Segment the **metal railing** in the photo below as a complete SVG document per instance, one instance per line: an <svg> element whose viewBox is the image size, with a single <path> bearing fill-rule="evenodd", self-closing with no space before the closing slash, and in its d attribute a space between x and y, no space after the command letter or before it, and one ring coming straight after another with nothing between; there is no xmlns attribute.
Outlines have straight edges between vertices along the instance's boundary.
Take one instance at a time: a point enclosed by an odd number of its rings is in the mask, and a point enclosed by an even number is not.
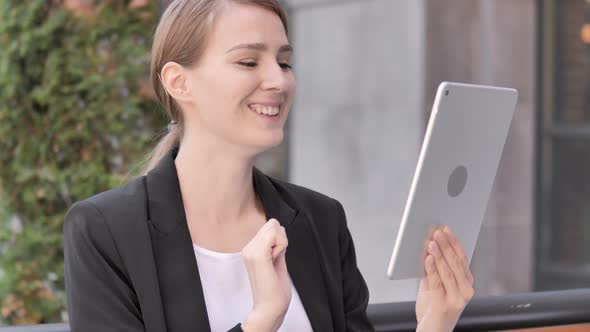
<svg viewBox="0 0 590 332"><path fill-rule="evenodd" d="M475 297L465 309L454 331L468 331L472 332L485 331L495 331L511 329L518 329L590 323L590 289L579 289L562 291L538 292L497 296ZM416 326L414 302L405 302L401 303L371 304L368 312L377 332L404 332L415 331Z"/></svg>
<svg viewBox="0 0 590 332"><path fill-rule="evenodd" d="M590 323L590 288L573 290L529 293L498 296L476 297L469 303L461 317L455 330L459 332L464 331L476 332L481 331L495 331L511 329L518 329ZM368 310L368 314L377 332L406 332L415 331L416 325L414 302L401 302L396 303L370 304ZM0 332L70 332L68 324L48 324L44 325L9 327L0 328Z"/></svg>

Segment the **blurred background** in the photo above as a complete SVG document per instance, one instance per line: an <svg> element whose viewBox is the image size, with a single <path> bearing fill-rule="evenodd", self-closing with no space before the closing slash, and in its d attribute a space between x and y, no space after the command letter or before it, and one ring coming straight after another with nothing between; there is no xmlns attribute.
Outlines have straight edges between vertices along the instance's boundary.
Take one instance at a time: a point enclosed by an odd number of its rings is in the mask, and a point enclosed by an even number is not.
<svg viewBox="0 0 590 332"><path fill-rule="evenodd" d="M259 157L256 164L269 174L329 195L343 202L357 251L358 263L370 289L372 303L416 300L417 280L389 281L385 274L402 215L437 87L442 80L518 88L519 99L471 266L475 277L476 296L590 287L590 39L590 0L283 0L290 18L290 41L295 50L293 61L298 90L283 144ZM139 166L165 128L166 119L156 102L148 79L150 41L160 13L170 1L144 0L0 0L0 326L68 321L64 301L62 233L63 216L73 202L123 184L139 171Z"/></svg>

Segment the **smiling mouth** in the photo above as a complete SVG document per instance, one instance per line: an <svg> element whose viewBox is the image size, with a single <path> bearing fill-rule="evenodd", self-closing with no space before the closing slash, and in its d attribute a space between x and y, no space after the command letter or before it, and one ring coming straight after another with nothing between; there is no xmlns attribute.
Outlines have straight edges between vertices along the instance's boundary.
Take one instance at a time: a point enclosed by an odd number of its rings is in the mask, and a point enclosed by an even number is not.
<svg viewBox="0 0 590 332"><path fill-rule="evenodd" d="M253 111L261 115L272 117L275 117L279 115L282 109L280 106L271 106L256 104L251 104L247 106Z"/></svg>

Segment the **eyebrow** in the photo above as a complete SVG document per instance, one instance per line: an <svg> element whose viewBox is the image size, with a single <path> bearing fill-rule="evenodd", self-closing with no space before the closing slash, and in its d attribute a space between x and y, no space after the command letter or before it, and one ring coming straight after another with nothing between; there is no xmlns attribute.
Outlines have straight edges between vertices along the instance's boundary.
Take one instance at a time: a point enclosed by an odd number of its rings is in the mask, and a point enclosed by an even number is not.
<svg viewBox="0 0 590 332"><path fill-rule="evenodd" d="M266 44L260 43L251 43L249 44L240 44L233 47L226 52L227 53L228 53L235 50L242 49L247 49L259 51L263 51L267 50L267 48ZM293 52L293 47L287 44L280 47L278 51L279 55L281 53L288 53Z"/></svg>

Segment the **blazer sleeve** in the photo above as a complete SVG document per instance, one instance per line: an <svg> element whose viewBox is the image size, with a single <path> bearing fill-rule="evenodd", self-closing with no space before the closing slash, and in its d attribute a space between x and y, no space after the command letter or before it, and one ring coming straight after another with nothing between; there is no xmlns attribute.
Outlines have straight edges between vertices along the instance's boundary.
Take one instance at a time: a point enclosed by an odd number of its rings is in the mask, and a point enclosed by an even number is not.
<svg viewBox="0 0 590 332"><path fill-rule="evenodd" d="M71 332L120 331L134 332L145 331L137 298L126 274L124 266L108 227L100 211L91 202L83 201L74 204L65 216L64 227L64 272L67 302L67 308Z"/></svg>
<svg viewBox="0 0 590 332"><path fill-rule="evenodd" d="M64 241L65 279L68 316L71 332L96 332L101 331L122 332L145 332L138 299L129 280L115 242L105 221L99 209L89 201L82 201L74 204L65 216L64 227ZM242 332L241 322L227 332Z"/></svg>
<svg viewBox="0 0 590 332"><path fill-rule="evenodd" d="M346 216L343 208L340 202L336 201L338 213L338 219L341 223L339 229L339 236L340 258L342 273L342 285L346 325L346 331L353 332L361 332L374 331L374 328L367 315L367 310L369 299L369 291L365 281L360 271L357 266L355 250L353 240L347 225Z"/></svg>

